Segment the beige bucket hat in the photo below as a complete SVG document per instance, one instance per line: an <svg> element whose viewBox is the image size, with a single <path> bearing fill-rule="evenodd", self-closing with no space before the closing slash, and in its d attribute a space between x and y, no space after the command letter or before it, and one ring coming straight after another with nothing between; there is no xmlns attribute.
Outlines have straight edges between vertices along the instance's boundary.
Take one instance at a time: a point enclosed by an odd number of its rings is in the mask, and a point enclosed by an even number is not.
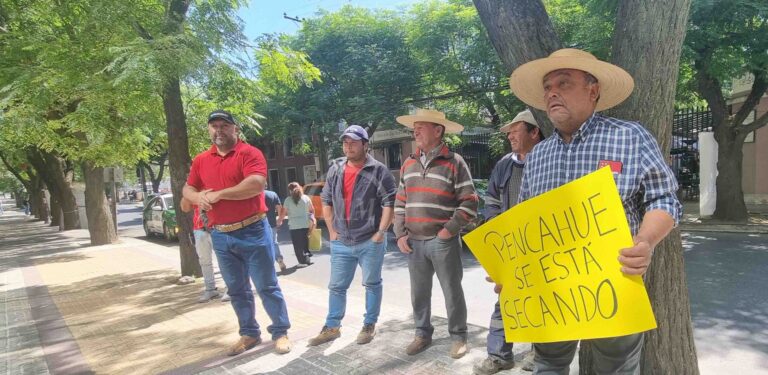
<svg viewBox="0 0 768 375"><path fill-rule="evenodd" d="M561 69L574 69L587 72L596 77L600 85L600 95L596 108L596 112L611 108L619 104L629 97L634 87L634 80L625 70L615 65L599 60L590 53L576 49L567 48L555 51L547 57L531 61L520 66L514 70L509 79L511 89L517 97L529 106L542 110L546 110L546 103L543 85L544 76L550 72Z"/></svg>
<svg viewBox="0 0 768 375"><path fill-rule="evenodd" d="M525 122L535 126L538 128L539 126L531 111L527 109L518 113L513 119L513 120L507 123L500 127L499 131L505 133L510 132L512 125L521 122Z"/></svg>
<svg viewBox="0 0 768 375"><path fill-rule="evenodd" d="M417 108L414 114L396 117L397 122L409 128L413 129L415 122L428 122L438 124L444 126L446 133L459 133L464 130L464 126L455 122L446 119L445 113L434 110Z"/></svg>

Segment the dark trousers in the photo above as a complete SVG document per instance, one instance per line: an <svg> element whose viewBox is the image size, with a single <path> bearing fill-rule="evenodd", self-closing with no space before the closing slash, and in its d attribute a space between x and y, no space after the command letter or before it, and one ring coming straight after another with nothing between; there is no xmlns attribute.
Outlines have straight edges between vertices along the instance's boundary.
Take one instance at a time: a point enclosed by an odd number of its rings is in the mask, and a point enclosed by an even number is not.
<svg viewBox="0 0 768 375"><path fill-rule="evenodd" d="M300 229L291 229L290 232L295 254L298 262L302 264L310 264L309 257L310 256L308 245L309 247L308 228L302 228Z"/></svg>

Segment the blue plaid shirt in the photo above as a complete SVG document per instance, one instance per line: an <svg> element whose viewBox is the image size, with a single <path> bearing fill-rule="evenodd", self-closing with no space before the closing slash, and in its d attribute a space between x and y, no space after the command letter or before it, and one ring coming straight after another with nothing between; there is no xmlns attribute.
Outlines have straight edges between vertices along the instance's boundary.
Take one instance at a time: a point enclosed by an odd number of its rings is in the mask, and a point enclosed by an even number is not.
<svg viewBox="0 0 768 375"><path fill-rule="evenodd" d="M678 186L673 173L666 163L654 138L643 126L638 123L593 114L573 135L570 143L565 143L557 131L552 136L537 144L527 157L520 194L520 201L537 196L597 170L600 163L611 162L616 168L620 163L621 172L613 173L626 214L630 229L633 236L637 233L644 213L658 208L669 213L677 225L682 212L682 207L676 196Z"/></svg>

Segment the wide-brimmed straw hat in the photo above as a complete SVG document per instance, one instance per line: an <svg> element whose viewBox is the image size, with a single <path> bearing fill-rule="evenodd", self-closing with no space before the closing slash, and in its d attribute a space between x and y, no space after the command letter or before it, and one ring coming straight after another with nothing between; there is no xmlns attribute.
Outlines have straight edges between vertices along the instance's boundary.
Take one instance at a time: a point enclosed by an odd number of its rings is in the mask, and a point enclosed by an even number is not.
<svg viewBox="0 0 768 375"><path fill-rule="evenodd" d="M582 50L566 48L555 51L547 57L531 61L520 66L514 70L510 77L510 86L515 95L529 106L545 111L547 105L543 85L544 76L553 71L563 69L575 69L590 73L597 78L600 88L600 94L595 110L600 111L614 107L624 101L631 93L634 87L633 78L623 69L615 65L599 60L591 54Z"/></svg>
<svg viewBox="0 0 768 375"><path fill-rule="evenodd" d="M427 109L423 109L417 108L414 114L396 117L397 122L409 128L413 129L415 122L428 122L441 125L445 127L445 133L459 133L464 130L464 126L455 122L446 119L445 114L439 111Z"/></svg>
<svg viewBox="0 0 768 375"><path fill-rule="evenodd" d="M505 133L510 132L513 125L517 123L522 122L528 123L538 128L539 126L531 111L528 109L518 113L513 120L507 123L500 127L499 131Z"/></svg>

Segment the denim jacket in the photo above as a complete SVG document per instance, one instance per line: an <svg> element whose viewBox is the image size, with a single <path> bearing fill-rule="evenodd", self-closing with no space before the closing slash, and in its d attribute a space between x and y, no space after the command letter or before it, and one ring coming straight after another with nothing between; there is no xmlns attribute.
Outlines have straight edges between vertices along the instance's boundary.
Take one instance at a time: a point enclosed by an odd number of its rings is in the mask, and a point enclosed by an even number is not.
<svg viewBox="0 0 768 375"><path fill-rule="evenodd" d="M322 204L333 208L333 226L338 234L338 239L348 246L354 245L367 241L378 231L384 207L393 207L396 190L395 180L388 168L368 154L365 164L356 179L353 190L353 198L351 204L349 224L347 223L344 197L343 193L344 171L347 160L346 156L334 160L329 168L321 195Z"/></svg>

